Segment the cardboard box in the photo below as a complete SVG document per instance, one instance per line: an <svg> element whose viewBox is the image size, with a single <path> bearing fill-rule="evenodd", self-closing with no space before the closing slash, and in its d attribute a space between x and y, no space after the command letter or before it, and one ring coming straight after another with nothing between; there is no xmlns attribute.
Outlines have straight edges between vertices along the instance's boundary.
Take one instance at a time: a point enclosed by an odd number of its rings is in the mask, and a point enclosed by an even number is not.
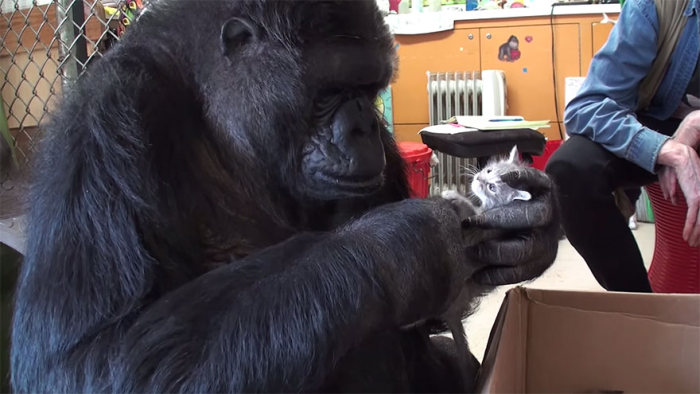
<svg viewBox="0 0 700 394"><path fill-rule="evenodd" d="M606 393L615 392L700 392L700 295L649 294L598 292L551 291L517 287L508 292L492 329L477 388L479 392L519 393L528 392Z"/></svg>

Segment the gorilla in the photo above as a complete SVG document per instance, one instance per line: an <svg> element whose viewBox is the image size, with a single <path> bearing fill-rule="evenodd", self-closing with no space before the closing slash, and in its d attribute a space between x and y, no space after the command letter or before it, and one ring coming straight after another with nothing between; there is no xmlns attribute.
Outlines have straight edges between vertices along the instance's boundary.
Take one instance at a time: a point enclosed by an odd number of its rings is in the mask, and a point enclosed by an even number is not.
<svg viewBox="0 0 700 394"><path fill-rule="evenodd" d="M374 98L392 79L396 62L394 42L374 1L162 0L156 3L101 60L95 62L63 101L46 128L30 194L27 253L18 281L11 339L11 383L16 392L469 391L461 385L460 374L477 372L458 370L446 337L430 337L436 319L465 287L476 296L493 285L529 280L548 268L554 257L537 248L558 241L546 239L522 250L518 259L505 261L499 247L518 239L490 240L469 247L463 244L461 220L447 200L409 199L402 158L373 105Z"/></svg>

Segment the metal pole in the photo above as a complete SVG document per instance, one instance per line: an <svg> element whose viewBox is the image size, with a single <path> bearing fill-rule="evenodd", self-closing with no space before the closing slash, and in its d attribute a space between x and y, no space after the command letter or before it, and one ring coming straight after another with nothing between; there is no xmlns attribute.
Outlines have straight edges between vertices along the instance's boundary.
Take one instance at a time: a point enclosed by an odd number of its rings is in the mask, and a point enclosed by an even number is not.
<svg viewBox="0 0 700 394"><path fill-rule="evenodd" d="M87 51L86 40L80 27L84 24L83 0L56 0L56 10L58 29L56 33L59 37L59 44L58 49L61 62L60 66L62 79L62 86L66 92L77 79L80 74L87 59Z"/></svg>
<svg viewBox="0 0 700 394"><path fill-rule="evenodd" d="M74 35L76 36L75 50L74 54L78 62L77 65L79 74L81 74L85 67L88 58L87 53L87 44L85 32L85 17L83 0L75 0L71 6L71 13L73 20Z"/></svg>

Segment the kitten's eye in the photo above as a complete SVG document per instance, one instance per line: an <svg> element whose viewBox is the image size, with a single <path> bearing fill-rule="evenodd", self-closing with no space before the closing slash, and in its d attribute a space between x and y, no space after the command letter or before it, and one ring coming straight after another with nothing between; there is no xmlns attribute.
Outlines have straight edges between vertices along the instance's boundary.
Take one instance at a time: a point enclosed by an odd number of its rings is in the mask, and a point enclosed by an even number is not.
<svg viewBox="0 0 700 394"><path fill-rule="evenodd" d="M489 191L494 192L496 191L496 187L495 184L491 183L490 182L487 186Z"/></svg>
<svg viewBox="0 0 700 394"><path fill-rule="evenodd" d="M490 173L491 171L491 169L486 169L486 173Z"/></svg>

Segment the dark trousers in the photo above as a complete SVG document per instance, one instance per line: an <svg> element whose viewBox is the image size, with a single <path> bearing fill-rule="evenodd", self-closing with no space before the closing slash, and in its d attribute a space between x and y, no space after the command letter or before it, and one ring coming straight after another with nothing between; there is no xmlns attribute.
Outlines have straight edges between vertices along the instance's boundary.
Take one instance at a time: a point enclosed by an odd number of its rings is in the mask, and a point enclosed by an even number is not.
<svg viewBox="0 0 700 394"><path fill-rule="evenodd" d="M655 175L628 161L615 156L600 145L591 141L585 137L574 135L563 144L549 160L545 171L555 180L561 210L561 218L565 233L572 245L584 259L600 285L609 291L652 292L639 248L628 226L628 218L623 217L616 205L612 193L616 188L634 189L657 180ZM679 120L658 121L654 119L640 117L640 121L648 127L668 135L672 134L679 124Z"/></svg>

